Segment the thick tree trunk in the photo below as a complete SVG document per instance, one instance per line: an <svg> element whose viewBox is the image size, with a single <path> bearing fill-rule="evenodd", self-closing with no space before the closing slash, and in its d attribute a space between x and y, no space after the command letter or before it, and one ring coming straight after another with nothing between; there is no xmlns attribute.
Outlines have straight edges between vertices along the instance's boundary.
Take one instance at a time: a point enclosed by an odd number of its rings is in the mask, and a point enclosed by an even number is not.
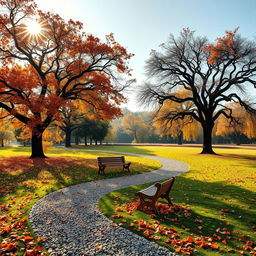
<svg viewBox="0 0 256 256"><path fill-rule="evenodd" d="M86 147L87 145L87 137L85 135L84 139L84 143Z"/></svg>
<svg viewBox="0 0 256 256"><path fill-rule="evenodd" d="M1 138L1 147L4 147L4 140L5 139Z"/></svg>
<svg viewBox="0 0 256 256"><path fill-rule="evenodd" d="M93 142L91 138L90 139L90 144L91 146Z"/></svg>
<svg viewBox="0 0 256 256"><path fill-rule="evenodd" d="M42 137L43 131L39 131L36 128L32 130L32 141L31 145L32 149L32 153L30 157L31 158L46 158L46 156L44 154L43 150Z"/></svg>
<svg viewBox="0 0 256 256"><path fill-rule="evenodd" d="M71 129L65 129L65 136L66 134L65 143L65 147L71 147Z"/></svg>
<svg viewBox="0 0 256 256"><path fill-rule="evenodd" d="M98 144L96 139L95 141L95 145L97 145Z"/></svg>
<svg viewBox="0 0 256 256"><path fill-rule="evenodd" d="M202 125L203 131L203 149L201 153L202 154L215 154L215 153L212 148L212 132L214 124L213 123L211 124L212 123L209 123Z"/></svg>

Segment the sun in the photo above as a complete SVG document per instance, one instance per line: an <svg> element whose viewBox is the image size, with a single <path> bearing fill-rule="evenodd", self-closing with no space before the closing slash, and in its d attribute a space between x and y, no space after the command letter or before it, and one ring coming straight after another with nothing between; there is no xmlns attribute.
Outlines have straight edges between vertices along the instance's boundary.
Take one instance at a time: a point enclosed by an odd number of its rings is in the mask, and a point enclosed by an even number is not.
<svg viewBox="0 0 256 256"><path fill-rule="evenodd" d="M40 35L42 31L42 27L40 23L39 24L36 20L32 20L30 21L26 24L27 32L32 35Z"/></svg>

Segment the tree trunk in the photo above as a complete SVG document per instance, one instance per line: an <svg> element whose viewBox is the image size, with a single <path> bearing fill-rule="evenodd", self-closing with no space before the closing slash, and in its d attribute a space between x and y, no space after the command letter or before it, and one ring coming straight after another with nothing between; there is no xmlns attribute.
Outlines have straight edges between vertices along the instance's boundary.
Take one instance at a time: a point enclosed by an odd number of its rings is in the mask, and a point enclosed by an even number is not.
<svg viewBox="0 0 256 256"><path fill-rule="evenodd" d="M97 145L97 140L95 140L95 145Z"/></svg>
<svg viewBox="0 0 256 256"><path fill-rule="evenodd" d="M241 143L241 133L239 132L235 132L236 141L235 139L236 143L236 145L240 145Z"/></svg>
<svg viewBox="0 0 256 256"><path fill-rule="evenodd" d="M1 147L4 147L4 140L5 139L1 138Z"/></svg>
<svg viewBox="0 0 256 256"><path fill-rule="evenodd" d="M32 131L32 144L31 142L32 149L32 153L30 157L31 158L46 158L45 154L44 156L42 140L43 131L45 130L39 131L35 127Z"/></svg>
<svg viewBox="0 0 256 256"><path fill-rule="evenodd" d="M134 134L135 143L138 143L137 133L135 129Z"/></svg>
<svg viewBox="0 0 256 256"><path fill-rule="evenodd" d="M71 129L67 129L69 128L65 129L65 136L66 134L65 143L65 147L71 147Z"/></svg>
<svg viewBox="0 0 256 256"><path fill-rule="evenodd" d="M92 141L93 142L91 138L90 139L90 145L92 145Z"/></svg>
<svg viewBox="0 0 256 256"><path fill-rule="evenodd" d="M75 144L78 145L79 145L79 137L77 136L75 136Z"/></svg>
<svg viewBox="0 0 256 256"><path fill-rule="evenodd" d="M84 139L84 143L86 147L87 145L87 137L85 135Z"/></svg>
<svg viewBox="0 0 256 256"><path fill-rule="evenodd" d="M183 132L181 131L178 136L177 138L178 140L178 145L182 145L183 141Z"/></svg>
<svg viewBox="0 0 256 256"><path fill-rule="evenodd" d="M208 122L209 123L205 123L207 124L202 125L203 131L203 149L201 153L202 154L215 154L215 153L212 148L212 132L214 124L213 122L212 124Z"/></svg>

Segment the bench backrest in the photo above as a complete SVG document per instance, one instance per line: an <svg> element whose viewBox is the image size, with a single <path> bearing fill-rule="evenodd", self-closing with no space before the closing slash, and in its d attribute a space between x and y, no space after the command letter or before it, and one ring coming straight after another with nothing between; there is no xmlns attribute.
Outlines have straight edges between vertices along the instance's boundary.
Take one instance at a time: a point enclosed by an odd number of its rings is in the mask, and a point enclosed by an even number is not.
<svg viewBox="0 0 256 256"><path fill-rule="evenodd" d="M125 159L124 156L119 156L121 157L98 157L98 162L99 164L112 163L121 163L121 164L125 163Z"/></svg>
<svg viewBox="0 0 256 256"><path fill-rule="evenodd" d="M155 195L156 197L160 197L160 196L165 194L169 194L170 191L172 187L175 180L175 177L173 177L168 180L162 183L156 183L155 186L157 187L157 191Z"/></svg>

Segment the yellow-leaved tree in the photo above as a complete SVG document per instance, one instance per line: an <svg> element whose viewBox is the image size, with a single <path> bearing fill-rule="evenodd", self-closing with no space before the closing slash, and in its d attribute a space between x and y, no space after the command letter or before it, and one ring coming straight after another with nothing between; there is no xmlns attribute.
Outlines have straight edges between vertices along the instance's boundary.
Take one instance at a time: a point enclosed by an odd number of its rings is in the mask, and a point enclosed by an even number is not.
<svg viewBox="0 0 256 256"><path fill-rule="evenodd" d="M154 125L157 129L157 131L160 136L169 135L173 137L177 137L178 141L178 144L182 144L183 139L187 140L192 141L196 140L199 135L200 129L200 124L190 116L186 115L186 112L190 111L193 106L193 102L188 101L179 103L172 101L165 101L161 109L156 112L154 119ZM185 98L189 96L187 91L176 91L176 96L180 98ZM182 112L184 113L183 117L177 114Z"/></svg>
<svg viewBox="0 0 256 256"><path fill-rule="evenodd" d="M223 115L219 117L217 124L216 135L220 135L222 136L229 135L233 134L234 135L236 139L236 143L239 144L241 143L241 135L245 135L249 138L253 138L256 137L256 115L253 113L247 112L244 108L243 109L239 103L228 103L230 104L226 104L226 112L232 112L232 114L233 118L230 120L226 118Z"/></svg>
<svg viewBox="0 0 256 256"><path fill-rule="evenodd" d="M120 127L124 130L125 133L133 135L134 139L134 142L138 143L143 142L148 133L149 129L149 125L142 119L142 117L135 114L130 113L130 114L125 115L122 120L121 123Z"/></svg>

